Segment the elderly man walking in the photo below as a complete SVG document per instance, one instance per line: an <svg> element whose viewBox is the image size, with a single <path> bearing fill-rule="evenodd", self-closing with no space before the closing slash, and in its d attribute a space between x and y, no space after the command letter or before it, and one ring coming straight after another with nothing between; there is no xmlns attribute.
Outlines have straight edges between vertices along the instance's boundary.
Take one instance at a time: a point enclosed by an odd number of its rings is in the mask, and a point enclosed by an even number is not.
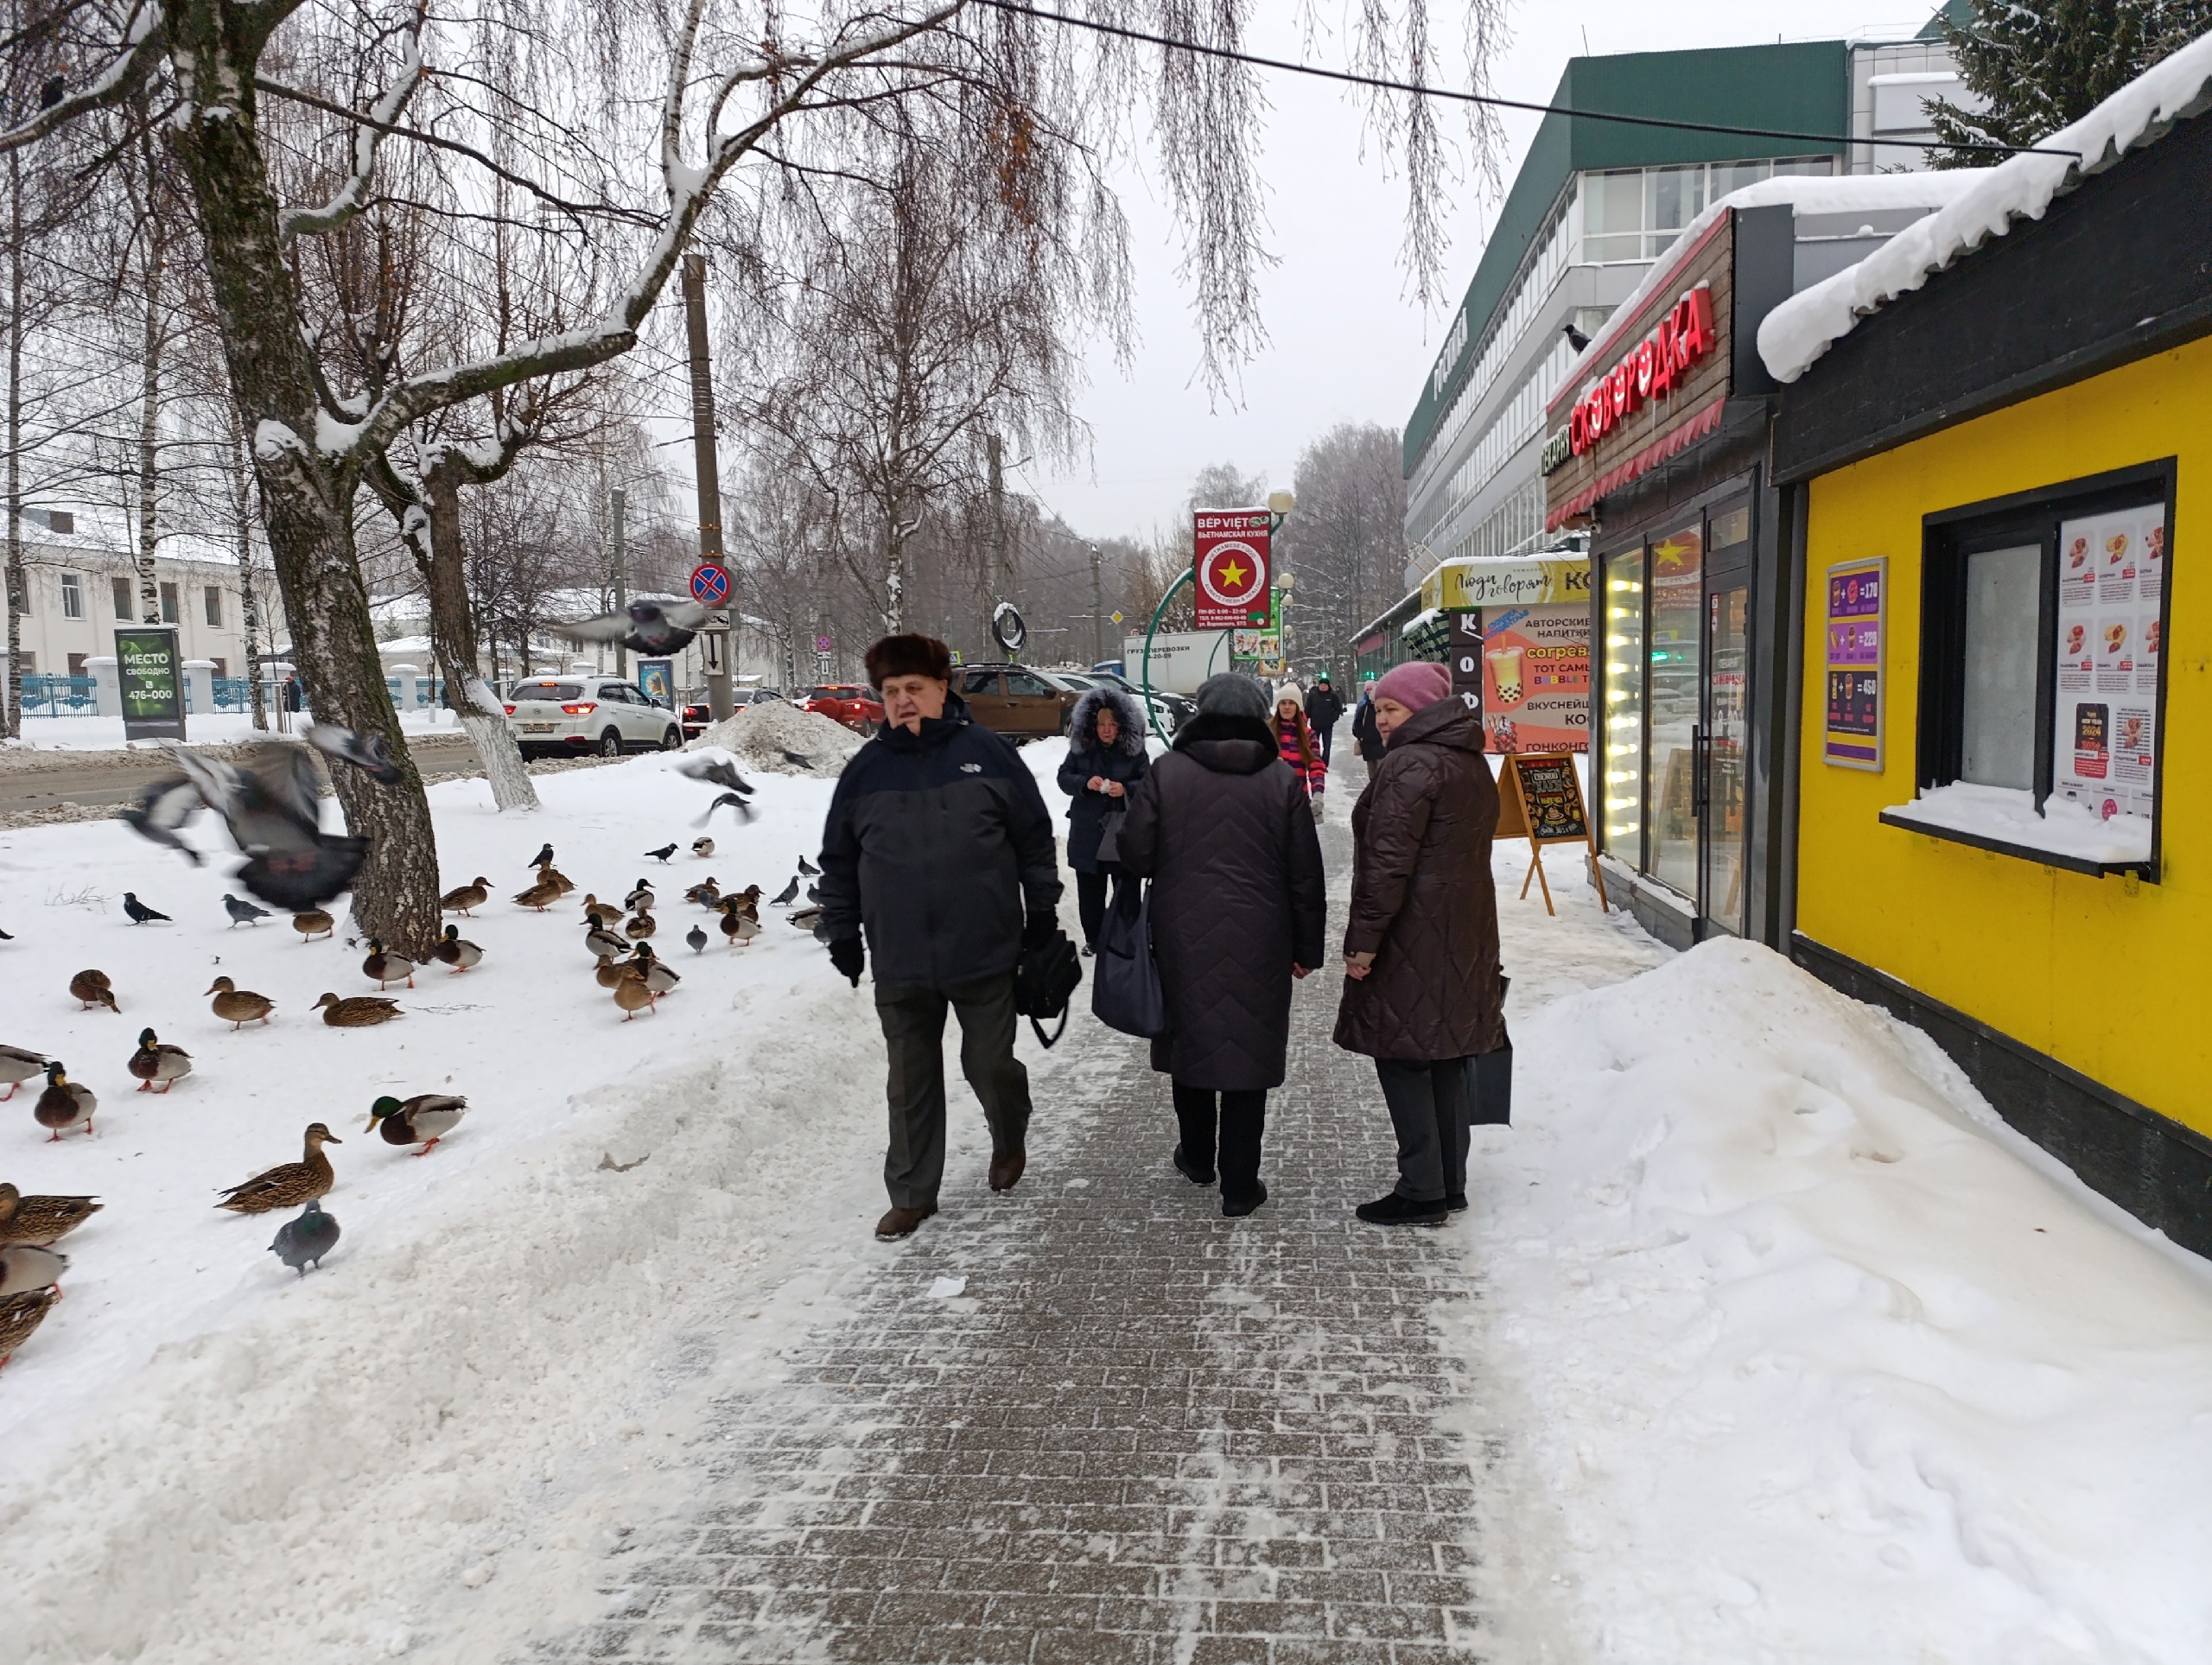
<svg viewBox="0 0 2212 1665"><path fill-rule="evenodd" d="M1014 1057L1016 968L1024 950L1053 939L1061 888L1052 825L1033 775L1008 742L970 720L964 702L950 692L950 651L934 638L909 633L880 639L866 654L868 677L881 696L886 721L843 769L830 805L823 840L821 892L831 962L855 986L872 954L877 1009L888 1050L889 1141L884 1175L892 1205L875 1228L880 1240L904 1238L937 1211L946 1152L943 1035L948 1006L962 1026L962 1071L981 1103L993 1137L990 1189L1010 1191L1023 1174L1031 1105L1026 1067Z"/></svg>

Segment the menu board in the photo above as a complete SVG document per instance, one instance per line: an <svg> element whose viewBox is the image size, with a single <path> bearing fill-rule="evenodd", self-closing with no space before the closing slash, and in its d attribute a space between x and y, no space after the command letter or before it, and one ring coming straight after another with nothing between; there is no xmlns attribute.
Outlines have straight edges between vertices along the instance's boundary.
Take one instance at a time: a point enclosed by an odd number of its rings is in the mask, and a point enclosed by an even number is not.
<svg viewBox="0 0 2212 1665"><path fill-rule="evenodd" d="M1479 666L1481 705L1488 748L1491 753L1588 751L1591 682L1591 613L1587 602L1486 607L1482 610ZM1460 639L1455 632L1453 645L1455 690L1459 679Z"/></svg>
<svg viewBox="0 0 2212 1665"><path fill-rule="evenodd" d="M1886 591L1886 556L1833 564L1827 569L1826 607L1826 698L1822 757L1831 766L1879 771L1882 767L1883 655Z"/></svg>
<svg viewBox="0 0 2212 1665"><path fill-rule="evenodd" d="M1517 778L1518 794L1529 837L1535 842L1582 842L1590 837L1586 815L1573 757L1516 754L1509 762Z"/></svg>
<svg viewBox="0 0 2212 1665"><path fill-rule="evenodd" d="M2052 745L2053 796L2084 804L2106 819L2122 814L2151 817L2155 810L2162 621L2167 561L2167 529L2164 505L2154 505L2061 523L2060 526Z"/></svg>

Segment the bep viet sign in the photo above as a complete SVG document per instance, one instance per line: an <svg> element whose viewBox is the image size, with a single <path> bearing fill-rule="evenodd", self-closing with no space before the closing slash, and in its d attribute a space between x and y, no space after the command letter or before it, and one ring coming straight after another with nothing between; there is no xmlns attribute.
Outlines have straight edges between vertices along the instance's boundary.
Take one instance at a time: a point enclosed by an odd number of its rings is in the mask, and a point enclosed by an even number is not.
<svg viewBox="0 0 2212 1665"><path fill-rule="evenodd" d="M1580 456L1649 401L1669 397L1692 366L1707 355L1716 344L1710 287L1702 283L1685 293L1648 336L1618 359L1573 407L1568 425L1569 454Z"/></svg>
<svg viewBox="0 0 2212 1665"><path fill-rule="evenodd" d="M1272 623L1269 581L1269 511L1263 509L1195 512L1193 518L1197 628L1201 631L1265 629Z"/></svg>

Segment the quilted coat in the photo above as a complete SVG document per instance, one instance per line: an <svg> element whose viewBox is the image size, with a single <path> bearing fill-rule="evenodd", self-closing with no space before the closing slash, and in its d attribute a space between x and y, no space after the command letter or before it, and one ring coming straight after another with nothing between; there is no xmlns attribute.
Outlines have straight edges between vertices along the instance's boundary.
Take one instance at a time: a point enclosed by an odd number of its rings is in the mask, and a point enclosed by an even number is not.
<svg viewBox="0 0 2212 1665"><path fill-rule="evenodd" d="M1151 924L1171 1032L1153 1045L1152 1064L1184 1085L1206 1090L1250 1090L1274 1088L1285 1079L1294 963L1317 968L1325 950L1325 886L1319 843L1304 785L1278 755L1272 724L1263 720L1202 713L1180 725L1173 747L1132 792L1120 840L1121 861L1130 871L1153 878Z"/></svg>
<svg viewBox="0 0 2212 1665"><path fill-rule="evenodd" d="M1355 865L1344 951L1376 956L1368 978L1344 982L1335 1037L1338 1045L1355 1052L1399 1061L1440 1060L1491 1052L1505 1043L1496 899L1491 873L1491 848L1499 809L1498 791L1483 753L1484 734L1479 718L1457 699L1445 699L1416 711L1392 734L1382 764L1354 809Z"/></svg>
<svg viewBox="0 0 2212 1665"><path fill-rule="evenodd" d="M1082 874L1098 870L1096 855L1107 816L1124 813L1128 800L1088 791L1087 782L1095 776L1120 782L1127 793L1148 771L1150 760L1145 745L1145 725L1137 701L1116 688L1088 691L1078 701L1070 718L1070 747L1057 773L1058 786L1071 797L1066 855L1069 867ZM1102 707L1113 709L1120 731L1112 747L1101 747L1096 736L1096 716Z"/></svg>

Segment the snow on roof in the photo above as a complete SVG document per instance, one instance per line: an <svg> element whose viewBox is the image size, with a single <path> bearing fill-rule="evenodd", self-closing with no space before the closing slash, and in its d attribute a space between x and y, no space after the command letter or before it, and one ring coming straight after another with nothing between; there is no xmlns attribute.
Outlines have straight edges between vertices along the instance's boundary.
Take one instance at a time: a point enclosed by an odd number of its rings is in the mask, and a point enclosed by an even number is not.
<svg viewBox="0 0 2212 1665"><path fill-rule="evenodd" d="M1758 347L1769 372L1783 383L1793 382L1863 318L2010 229L2017 219L2041 219L2052 200L2111 166L2131 150L2154 142L2177 123L2212 108L2212 34L2180 49L2114 93L2078 122L2042 140L2040 149L2078 152L2080 158L2047 154L2018 154L1993 168L1938 173L1928 177L1967 180L1971 187L1936 213L1911 226L1856 264L1802 292L1770 312L1758 331Z"/></svg>
<svg viewBox="0 0 2212 1665"><path fill-rule="evenodd" d="M1975 181L1991 170L1950 170L1842 176L1777 176L1748 185L1716 200L1694 217L1647 270L1641 283L1612 312L1577 364L1599 364L1629 330L1643 304L1655 293L1675 284L1682 264L1711 226L1726 211L1787 204L1802 216L1879 213L1915 207L1938 210L1964 196ZM1547 407L1553 410L1570 397L1576 383L1570 374Z"/></svg>

